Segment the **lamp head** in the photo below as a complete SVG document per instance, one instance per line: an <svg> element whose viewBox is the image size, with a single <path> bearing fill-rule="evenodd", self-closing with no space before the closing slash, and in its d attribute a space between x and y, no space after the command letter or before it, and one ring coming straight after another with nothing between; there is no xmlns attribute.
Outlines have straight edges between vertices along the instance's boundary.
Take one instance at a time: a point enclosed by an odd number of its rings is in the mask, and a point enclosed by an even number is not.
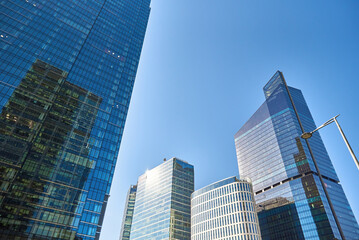
<svg viewBox="0 0 359 240"><path fill-rule="evenodd" d="M302 134L301 137L301 138L306 139L308 139L312 137L312 133L310 132L306 132Z"/></svg>

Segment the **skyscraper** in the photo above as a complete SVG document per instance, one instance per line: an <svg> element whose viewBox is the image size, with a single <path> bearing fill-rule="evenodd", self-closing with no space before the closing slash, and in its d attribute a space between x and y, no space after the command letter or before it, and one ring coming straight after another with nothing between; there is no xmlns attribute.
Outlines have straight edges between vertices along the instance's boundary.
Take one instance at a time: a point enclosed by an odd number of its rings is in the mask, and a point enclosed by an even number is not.
<svg viewBox="0 0 359 240"><path fill-rule="evenodd" d="M104 0L74 1L29 0L25 1L3 1L0 7L2 14L0 18L0 192L0 235L5 239L78 239L98 239L100 233L131 95L150 11L150 0L132 0L110 1Z"/></svg>
<svg viewBox="0 0 359 240"><path fill-rule="evenodd" d="M135 201L136 200L137 186L138 185L134 185L130 187L130 188L127 195L126 202L123 219L122 221L122 225L120 237L120 240L129 240L130 238L131 229L133 217Z"/></svg>
<svg viewBox="0 0 359 240"><path fill-rule="evenodd" d="M359 228L324 145L317 131L309 141L315 161L312 157L306 141L300 138L303 131L310 131L316 128L314 121L302 94L300 90L287 86L282 73L278 71L264 87L264 91L266 99L262 105L235 135L235 142L240 175L247 176L252 179L256 202L259 210L258 214L263 240L270 239L342 239L342 234L347 239L359 239Z"/></svg>
<svg viewBox="0 0 359 240"><path fill-rule="evenodd" d="M176 240L174 239L190 240L191 228L190 230L191 216L191 195L194 190L194 170L193 166L184 161L175 158L166 161L160 165L140 176L137 185L137 192L134 213L131 230L130 239L135 240L161 239Z"/></svg>
<svg viewBox="0 0 359 240"><path fill-rule="evenodd" d="M235 177L231 177L212 184L194 192L191 197L191 240L198 240L230 239L241 240L261 240L258 218L256 213L253 189L251 183L245 180L240 180Z"/></svg>

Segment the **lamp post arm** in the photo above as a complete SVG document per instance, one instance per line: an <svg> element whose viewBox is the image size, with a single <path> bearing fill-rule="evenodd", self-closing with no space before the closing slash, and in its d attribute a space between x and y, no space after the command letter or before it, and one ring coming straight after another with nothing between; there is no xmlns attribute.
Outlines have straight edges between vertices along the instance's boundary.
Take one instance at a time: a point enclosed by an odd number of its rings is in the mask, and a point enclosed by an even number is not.
<svg viewBox="0 0 359 240"><path fill-rule="evenodd" d="M332 118L331 120L318 127L318 128L312 131L311 133L313 133L328 125L334 122L334 121Z"/></svg>
<svg viewBox="0 0 359 240"><path fill-rule="evenodd" d="M338 115L334 117L329 120L320 126L316 129L311 132L312 133L313 133L326 126L336 121L336 118L340 115Z"/></svg>
<svg viewBox="0 0 359 240"><path fill-rule="evenodd" d="M335 122L344 140L353 159L359 171L359 162L352 149L344 133L337 120L335 119L337 118L334 118L334 122Z"/></svg>
<svg viewBox="0 0 359 240"><path fill-rule="evenodd" d="M334 120L332 119L328 121L320 126L316 129L310 132L312 134L317 131L326 126L334 122Z"/></svg>

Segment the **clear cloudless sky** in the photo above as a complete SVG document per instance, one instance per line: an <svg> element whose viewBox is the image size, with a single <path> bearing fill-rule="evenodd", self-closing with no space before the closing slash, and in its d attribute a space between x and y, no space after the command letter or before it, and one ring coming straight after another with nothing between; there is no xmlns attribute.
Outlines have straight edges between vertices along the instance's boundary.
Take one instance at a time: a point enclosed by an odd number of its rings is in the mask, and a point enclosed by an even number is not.
<svg viewBox="0 0 359 240"><path fill-rule="evenodd" d="M177 157L195 165L195 188L198 189L218 180L238 174L234 140L234 135L264 101L263 87L277 69L282 71L289 85L302 90L317 125L321 124L337 114L341 114L339 120L355 152L359 155L359 0L305 0L299 1L277 0L152 0L150 18L124 133L101 236L101 240L114 240L119 238L127 190L131 184L136 184L137 178L146 171L162 163L164 158ZM358 221L359 219L359 173L334 123L321 130L321 135Z"/></svg>

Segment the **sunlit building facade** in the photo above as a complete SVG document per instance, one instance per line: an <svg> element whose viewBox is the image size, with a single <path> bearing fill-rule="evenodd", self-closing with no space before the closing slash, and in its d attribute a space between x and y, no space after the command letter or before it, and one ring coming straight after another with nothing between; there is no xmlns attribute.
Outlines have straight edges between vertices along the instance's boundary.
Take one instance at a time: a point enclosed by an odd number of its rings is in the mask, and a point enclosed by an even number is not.
<svg viewBox="0 0 359 240"><path fill-rule="evenodd" d="M263 240L272 239L342 239L339 230L323 187L325 187L334 209L341 229L346 239L359 239L359 228L324 145L318 132L314 133L313 137L309 140L318 168L315 165L310 153L306 141L300 138L302 131L300 121L305 131L315 130L316 126L303 96L300 90L287 86L282 73L278 71L264 87L266 101L235 135L235 142L240 175L247 176L252 179L258 211L258 216ZM320 182L319 173L321 173L324 185Z"/></svg>
<svg viewBox="0 0 359 240"><path fill-rule="evenodd" d="M254 198L253 189L251 183L245 180L240 180L235 177L231 177L212 184L194 192L191 198L191 240L211 240L220 239L243 240L261 240L259 225Z"/></svg>
<svg viewBox="0 0 359 240"><path fill-rule="evenodd" d="M191 239L191 230L190 226L191 220L191 195L194 190L194 170L193 166L182 160L175 158L166 161L160 165L140 176L137 185L137 190L134 213L130 236L130 240L147 240L151 239L156 240L174 240L176 239L187 240Z"/></svg>
<svg viewBox="0 0 359 240"><path fill-rule="evenodd" d="M99 238L114 171L140 56L150 10L150 0L132 0L109 1L104 0L74 1L28 0L26 1L1 1L0 10L0 184L0 235L2 239L50 239L71 240L76 239L91 240Z"/></svg>
<svg viewBox="0 0 359 240"><path fill-rule="evenodd" d="M122 222L121 234L120 235L120 240L129 240L130 238L131 229L132 223L133 218L134 208L136 197L137 189L137 185L134 185L130 187L130 188L127 195L125 207L124 214Z"/></svg>

